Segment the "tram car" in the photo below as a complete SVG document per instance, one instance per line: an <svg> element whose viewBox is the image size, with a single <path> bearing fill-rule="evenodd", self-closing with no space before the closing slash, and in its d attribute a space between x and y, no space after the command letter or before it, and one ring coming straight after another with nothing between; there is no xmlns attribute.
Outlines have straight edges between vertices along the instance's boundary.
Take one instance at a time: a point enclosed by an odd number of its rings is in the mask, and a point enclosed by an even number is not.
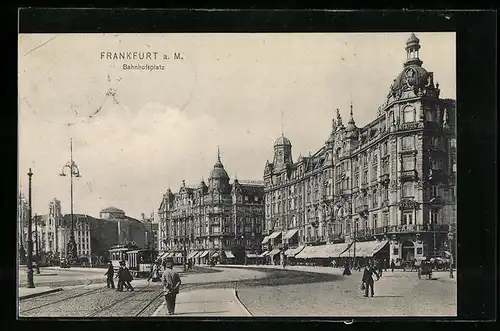
<svg viewBox="0 0 500 331"><path fill-rule="evenodd" d="M149 277L150 271L158 255L157 251L149 249L142 249L140 250L131 250L126 252L127 258L126 263L131 273L134 277L145 278Z"/></svg>
<svg viewBox="0 0 500 331"><path fill-rule="evenodd" d="M114 269L116 273L120 266L120 264L119 266L120 261L125 261L127 266L128 262L128 259L127 252L138 248L131 245L115 245L109 249L109 261L111 261Z"/></svg>

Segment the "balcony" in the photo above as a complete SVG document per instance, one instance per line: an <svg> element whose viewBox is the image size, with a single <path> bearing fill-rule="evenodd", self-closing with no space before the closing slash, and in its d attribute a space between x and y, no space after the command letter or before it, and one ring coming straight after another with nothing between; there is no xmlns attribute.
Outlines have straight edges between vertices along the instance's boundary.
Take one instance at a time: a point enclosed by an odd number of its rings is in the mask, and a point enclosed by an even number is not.
<svg viewBox="0 0 500 331"><path fill-rule="evenodd" d="M370 231L362 233L366 236L370 234L373 235L381 235L399 233L404 233L427 232L431 232L447 233L450 225L444 224L426 224L424 225L399 225L380 227L373 229L365 229ZM361 231L358 231L358 237L360 237Z"/></svg>
<svg viewBox="0 0 500 331"><path fill-rule="evenodd" d="M418 174L416 170L402 170L400 173L400 180L401 182L412 181L416 181L418 178Z"/></svg>
<svg viewBox="0 0 500 331"><path fill-rule="evenodd" d="M367 204L364 204L360 205L355 208L355 212L361 215L362 216L367 213L368 213L368 206Z"/></svg>
<svg viewBox="0 0 500 331"><path fill-rule="evenodd" d="M399 131L403 131L412 130L418 129L423 127L422 123L415 122L413 123L404 123L400 125Z"/></svg>
<svg viewBox="0 0 500 331"><path fill-rule="evenodd" d="M380 174L379 181L379 182L385 186L387 186L390 182L390 178L388 173L386 173L381 175Z"/></svg>

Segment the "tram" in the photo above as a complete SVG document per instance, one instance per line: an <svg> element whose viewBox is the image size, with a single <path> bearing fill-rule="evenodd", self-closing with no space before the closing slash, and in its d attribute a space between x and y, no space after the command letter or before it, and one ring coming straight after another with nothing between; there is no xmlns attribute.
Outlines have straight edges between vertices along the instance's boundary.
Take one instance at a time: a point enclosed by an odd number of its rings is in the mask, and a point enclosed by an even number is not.
<svg viewBox="0 0 500 331"><path fill-rule="evenodd" d="M127 266L128 257L127 256L127 252L138 248L134 245L114 245L116 246L112 246L109 250L109 261L111 261L115 272L119 269L120 265L119 266L120 261L125 261Z"/></svg>
<svg viewBox="0 0 500 331"><path fill-rule="evenodd" d="M134 277L141 277L148 278L152 265L154 264L158 254L156 251L149 249L142 249L140 250L131 250L126 252L127 258L126 262L129 269L131 273Z"/></svg>

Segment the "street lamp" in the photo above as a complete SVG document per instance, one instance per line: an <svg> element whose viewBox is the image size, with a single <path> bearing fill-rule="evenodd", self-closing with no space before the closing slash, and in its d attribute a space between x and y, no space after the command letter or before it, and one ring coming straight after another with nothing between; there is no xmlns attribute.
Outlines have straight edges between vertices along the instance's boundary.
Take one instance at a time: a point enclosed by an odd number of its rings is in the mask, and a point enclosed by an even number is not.
<svg viewBox="0 0 500 331"><path fill-rule="evenodd" d="M67 255L70 261L76 261L77 257L77 249L75 240L74 235L74 226L73 203L73 177L77 177L77 178L81 177L79 169L75 162L73 161L72 152L72 139L70 139L70 161L64 165L61 171L60 176L66 176L65 170L68 169L70 176L70 195L71 217L71 222L70 239L67 245Z"/></svg>
<svg viewBox="0 0 500 331"><path fill-rule="evenodd" d="M33 280L33 253L32 232L31 234L32 228L32 220L31 215L32 211L31 190L32 177L33 173L29 167L28 177L29 175L29 195L28 199L29 199L28 222L28 238L27 242L28 246L27 267L28 268L27 275L27 288L35 288Z"/></svg>

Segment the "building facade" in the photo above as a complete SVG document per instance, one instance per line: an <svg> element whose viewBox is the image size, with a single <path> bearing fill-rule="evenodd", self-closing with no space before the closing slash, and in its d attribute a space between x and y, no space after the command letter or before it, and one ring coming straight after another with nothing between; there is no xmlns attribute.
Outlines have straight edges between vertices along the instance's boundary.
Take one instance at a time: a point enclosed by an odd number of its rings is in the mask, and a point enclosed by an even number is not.
<svg viewBox="0 0 500 331"><path fill-rule="evenodd" d="M114 245L132 243L147 249L148 239L151 235L151 227L136 219L127 216L124 211L114 207L102 209L98 218L83 214L73 214L74 235L77 248L77 257L98 260L106 260L109 248ZM71 214L61 214L61 201L54 199L49 202L49 214L34 217L33 234L34 253L37 237L39 252L43 255L57 259L66 256L68 243L71 235ZM25 233L27 233L27 227L25 227Z"/></svg>
<svg viewBox="0 0 500 331"><path fill-rule="evenodd" d="M427 256L436 256L452 248L446 246L448 231L456 219L456 173L455 100L441 99L439 85L434 83L434 75L423 67L419 57L420 41L412 33L405 46L407 56L401 72L390 87L385 103L376 110L374 119L364 127L356 127L352 103L348 122L345 126L338 110L332 124L332 130L327 141L315 154L293 161L291 141L283 136L278 138L274 144L274 158L272 162L266 161L264 172L266 221L264 231L267 235L263 242L265 249L345 242L386 240L388 244L389 259L410 260Z"/></svg>
<svg viewBox="0 0 500 331"><path fill-rule="evenodd" d="M202 180L197 187L189 187L183 182L178 192L174 194L169 188L164 195L158 211L159 217L159 251L182 251L185 243L187 250L204 250L211 252L203 256L205 258L232 255L231 251L236 246L240 247L247 251L254 251L259 249L262 238L261 234L264 222L264 186L262 182L256 181L240 181L235 178L231 185L230 179L221 161L220 153L208 179L208 185Z"/></svg>

